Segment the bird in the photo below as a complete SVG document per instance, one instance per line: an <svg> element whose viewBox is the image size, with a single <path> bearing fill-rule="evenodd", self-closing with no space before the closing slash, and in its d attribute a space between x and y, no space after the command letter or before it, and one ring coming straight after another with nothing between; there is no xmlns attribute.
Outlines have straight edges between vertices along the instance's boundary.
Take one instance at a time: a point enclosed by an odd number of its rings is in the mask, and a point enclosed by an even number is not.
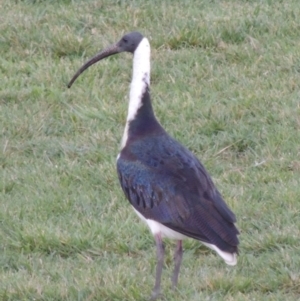
<svg viewBox="0 0 300 301"><path fill-rule="evenodd" d="M238 240L239 231L235 225L236 219L235 215L226 204L208 172L195 155L180 143L169 135L156 118L152 105L150 94L150 44L148 39L139 32L135 31L124 35L118 42L101 51L85 63L76 73L68 84L69 89L79 75L92 65L109 56L123 52L133 53L133 68L130 88L127 118L121 144L120 152L117 157L117 173L121 187L126 197L136 213L148 226L155 239L157 259L155 282L150 299L155 300L161 296L161 280L165 251L163 239L169 238L177 241L174 256L174 269L171 280L172 287L176 288L183 255L182 239L191 238L197 240L214 251L229 265L235 265L237 261L239 238Z"/></svg>

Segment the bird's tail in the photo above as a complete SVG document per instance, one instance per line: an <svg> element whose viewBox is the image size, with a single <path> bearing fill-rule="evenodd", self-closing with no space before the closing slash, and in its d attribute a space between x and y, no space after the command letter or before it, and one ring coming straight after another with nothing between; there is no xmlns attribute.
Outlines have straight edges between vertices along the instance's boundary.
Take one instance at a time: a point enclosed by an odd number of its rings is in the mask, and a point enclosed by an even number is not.
<svg viewBox="0 0 300 301"><path fill-rule="evenodd" d="M222 257L226 264L233 266L237 264L237 254L235 253L231 253L223 251L216 246L215 245L203 242L202 242L204 245L213 250L217 252L220 257Z"/></svg>

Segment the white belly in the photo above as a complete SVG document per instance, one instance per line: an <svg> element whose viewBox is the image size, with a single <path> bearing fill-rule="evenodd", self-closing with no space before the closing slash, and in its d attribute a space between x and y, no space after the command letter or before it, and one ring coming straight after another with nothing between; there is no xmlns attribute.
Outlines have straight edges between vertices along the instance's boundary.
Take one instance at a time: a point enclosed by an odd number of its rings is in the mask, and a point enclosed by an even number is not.
<svg viewBox="0 0 300 301"><path fill-rule="evenodd" d="M172 239L181 240L186 238L188 237L171 229L165 226L160 223L150 219L147 219L134 208L133 208L136 213L149 227L153 235L160 233L161 233L162 236L165 237Z"/></svg>
<svg viewBox="0 0 300 301"><path fill-rule="evenodd" d="M149 227L153 235L160 233L162 237L166 237L172 239L178 240L182 240L188 237L169 228L156 221L149 219L147 219L140 213L134 208L133 208L136 213ZM215 245L208 243L204 242L200 242L202 243L209 248L217 252L218 255L223 258L224 261L229 265L236 265L237 261L237 258L236 253L231 253L225 252L221 250Z"/></svg>

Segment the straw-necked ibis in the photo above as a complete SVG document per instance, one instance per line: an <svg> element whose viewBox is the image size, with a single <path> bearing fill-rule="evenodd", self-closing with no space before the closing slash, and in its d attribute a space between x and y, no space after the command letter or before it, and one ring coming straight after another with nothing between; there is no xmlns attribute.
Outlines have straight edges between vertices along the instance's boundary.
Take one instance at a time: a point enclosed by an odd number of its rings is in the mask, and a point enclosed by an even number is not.
<svg viewBox="0 0 300 301"><path fill-rule="evenodd" d="M205 168L191 152L174 139L170 137L155 117L151 102L149 89L150 83L150 47L148 39L138 32L132 32L123 36L120 41L97 54L82 66L74 76L67 87L70 87L79 75L90 66L98 61L111 55L123 52L129 52L133 54L133 70L127 119L121 145L121 150L117 159L117 170L121 186L126 197L139 217L146 222L155 238L157 251L156 281L152 294L152 300L160 295L160 286L164 255L163 236L177 240L177 244L174 257L175 266L172 278L172 286L176 287L183 252L182 245L182 240L189 237L198 240L218 253L228 265L235 265L237 261L236 257L238 252L238 231L234 224L236 220L234 213L229 209Z"/></svg>

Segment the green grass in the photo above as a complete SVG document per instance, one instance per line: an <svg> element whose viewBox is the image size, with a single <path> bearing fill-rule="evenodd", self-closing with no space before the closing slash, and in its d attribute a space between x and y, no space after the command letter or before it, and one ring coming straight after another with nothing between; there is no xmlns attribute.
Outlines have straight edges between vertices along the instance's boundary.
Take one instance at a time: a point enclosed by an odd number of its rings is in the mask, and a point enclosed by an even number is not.
<svg viewBox="0 0 300 301"><path fill-rule="evenodd" d="M300 61L299 24L300 6L298 0L224 1L117 1L99 0L75 1L1 0L0 5L0 208L0 300L146 300L153 288L156 261L154 241L148 230L138 219L123 195L116 176L115 162L126 117L128 88L131 74L131 56L124 54L105 60L85 72L69 91L66 85L80 65L98 51L116 41L126 32L139 30L149 37L152 45L152 96L156 114L168 132L192 150L205 164L227 202L236 214L240 231L240 253L238 265L233 268L227 267L219 257L195 241L189 240L184 243L185 252L177 291L170 290L170 277L173 268L172 257L174 242L166 242L167 253L162 285L165 300L281 300L296 301L300 294L300 213L299 209L300 193Z"/></svg>

